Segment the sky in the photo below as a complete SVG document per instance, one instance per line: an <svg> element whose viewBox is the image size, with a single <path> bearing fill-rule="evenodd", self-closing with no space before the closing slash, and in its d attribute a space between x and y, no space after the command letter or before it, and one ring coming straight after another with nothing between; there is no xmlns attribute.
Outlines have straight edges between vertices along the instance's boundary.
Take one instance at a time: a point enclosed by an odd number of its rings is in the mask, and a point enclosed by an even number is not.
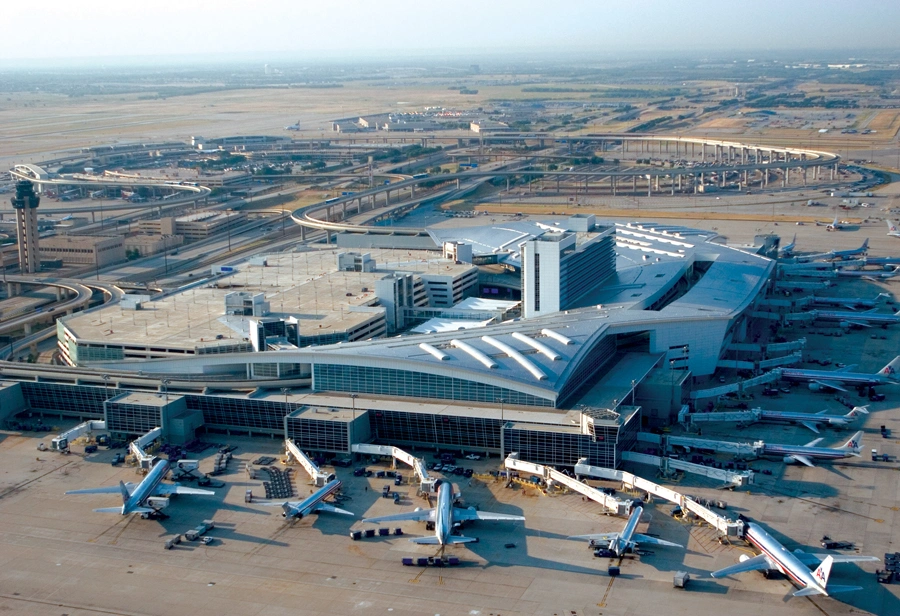
<svg viewBox="0 0 900 616"><path fill-rule="evenodd" d="M442 2L419 0L91 0L85 2L46 0L39 2L5 2L0 23L0 60L104 58L155 56L264 56L301 61L332 57L448 53L467 55L489 52L562 52L573 50L619 55L632 51L823 50L898 49L896 31L900 23L900 3L895 0L755 0L747 3L724 0L540 0L450 0Z"/></svg>

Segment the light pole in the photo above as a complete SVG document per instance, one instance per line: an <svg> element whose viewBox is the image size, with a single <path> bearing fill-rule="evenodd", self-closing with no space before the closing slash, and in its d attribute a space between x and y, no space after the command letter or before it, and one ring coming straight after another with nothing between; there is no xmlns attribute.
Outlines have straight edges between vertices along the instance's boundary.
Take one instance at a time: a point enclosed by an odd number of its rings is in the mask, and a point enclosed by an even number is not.
<svg viewBox="0 0 900 616"><path fill-rule="evenodd" d="M161 382L164 388L165 400L166 405L168 405L168 387L171 381L168 379L163 379Z"/></svg>
<svg viewBox="0 0 900 616"><path fill-rule="evenodd" d="M108 393L108 382L111 377L107 374L103 374L101 378L102 378L104 382L105 398L107 399L109 398Z"/></svg>
<svg viewBox="0 0 900 616"><path fill-rule="evenodd" d="M636 380L631 380L631 406L633 407L635 404L635 396Z"/></svg>
<svg viewBox="0 0 900 616"><path fill-rule="evenodd" d="M281 389L282 394L285 396L285 404L287 407L288 401L288 396L290 389L291 388L283 387Z"/></svg>

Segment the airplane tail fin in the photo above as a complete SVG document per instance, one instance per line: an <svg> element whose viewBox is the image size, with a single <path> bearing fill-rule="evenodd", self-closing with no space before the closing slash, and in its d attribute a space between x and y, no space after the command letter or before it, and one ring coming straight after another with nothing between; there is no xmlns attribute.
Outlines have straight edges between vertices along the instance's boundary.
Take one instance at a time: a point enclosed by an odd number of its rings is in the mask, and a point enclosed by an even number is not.
<svg viewBox="0 0 900 616"><path fill-rule="evenodd" d="M885 375L894 380L900 379L900 354L892 360L892 361L879 371L879 374Z"/></svg>
<svg viewBox="0 0 900 616"><path fill-rule="evenodd" d="M858 414L869 414L868 405L862 406L854 406L852 410L845 416L850 419L854 418L858 416Z"/></svg>
<svg viewBox="0 0 900 616"><path fill-rule="evenodd" d="M826 589L832 566L834 561L833 557L829 555L821 563L817 569L813 573L813 577L820 588L824 591Z"/></svg>
<svg viewBox="0 0 900 616"><path fill-rule="evenodd" d="M120 484L119 485L123 500L123 504L127 502L131 496L129 492L127 487L124 482L120 480Z"/></svg>
<svg viewBox="0 0 900 616"><path fill-rule="evenodd" d="M838 449L845 451L856 453L858 454L861 450L861 440L863 435L863 431L859 431L853 435L843 446Z"/></svg>
<svg viewBox="0 0 900 616"><path fill-rule="evenodd" d="M861 247L861 250L864 252L868 250L869 239L867 237Z"/></svg>
<svg viewBox="0 0 900 616"><path fill-rule="evenodd" d="M889 233L895 233L899 232L897 227L893 221L887 218L886 223L888 227Z"/></svg>

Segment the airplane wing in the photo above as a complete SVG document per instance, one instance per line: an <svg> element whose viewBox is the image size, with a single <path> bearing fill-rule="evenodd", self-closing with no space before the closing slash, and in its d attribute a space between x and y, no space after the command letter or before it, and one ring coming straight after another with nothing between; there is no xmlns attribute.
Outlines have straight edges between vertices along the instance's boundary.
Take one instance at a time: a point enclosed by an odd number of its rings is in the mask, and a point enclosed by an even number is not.
<svg viewBox="0 0 900 616"><path fill-rule="evenodd" d="M366 523L377 523L399 521L434 521L435 513L435 509L421 510L372 518L367 518L362 521Z"/></svg>
<svg viewBox="0 0 900 616"><path fill-rule="evenodd" d="M158 484L154 491L154 496L187 495L215 495L214 491L200 489L171 484Z"/></svg>
<svg viewBox="0 0 900 616"><path fill-rule="evenodd" d="M812 382L817 384L822 387L828 388L844 392L848 390L833 382L827 382L819 380L813 380Z"/></svg>
<svg viewBox="0 0 900 616"><path fill-rule="evenodd" d="M850 554L838 554L810 553L799 550L794 550L794 556L804 564L811 567L816 567L830 555L835 563L862 562L880 562L879 557Z"/></svg>
<svg viewBox="0 0 900 616"><path fill-rule="evenodd" d="M513 521L523 521L526 519L522 516L512 515L478 511L473 509L453 507L453 517L454 521L471 521L475 520L492 521L498 521L502 520Z"/></svg>
<svg viewBox="0 0 900 616"><path fill-rule="evenodd" d="M805 421L800 423L805 427L818 434L819 432L818 428L814 424L810 422Z"/></svg>
<svg viewBox="0 0 900 616"><path fill-rule="evenodd" d="M850 364L836 369L832 372L851 372L855 369L856 369L858 365L856 364Z"/></svg>
<svg viewBox="0 0 900 616"><path fill-rule="evenodd" d="M853 319L845 321L849 324L853 326L865 328L871 328L871 324L867 323L869 322L861 321L851 320ZM862 277L865 278L869 278L867 277Z"/></svg>
<svg viewBox="0 0 900 616"><path fill-rule="evenodd" d="M121 494L121 490L120 485L115 485L113 486L109 486L76 490L66 491L65 495L86 494ZM136 485L132 483L126 483L125 485L130 493Z"/></svg>
<svg viewBox="0 0 900 616"><path fill-rule="evenodd" d="M334 513L338 513L353 516L355 516L355 514L349 511L336 507L332 505L320 502L313 510L315 512L324 511Z"/></svg>
<svg viewBox="0 0 900 616"><path fill-rule="evenodd" d="M777 567L763 554L750 558L732 566L721 569L710 574L714 578L726 577L732 574L756 570L777 569Z"/></svg>
<svg viewBox="0 0 900 616"><path fill-rule="evenodd" d="M569 536L566 538L570 539L591 540L608 542L612 540L620 534L617 532L613 532L609 533L591 534L585 535L573 536Z"/></svg>
<svg viewBox="0 0 900 616"><path fill-rule="evenodd" d="M817 438L810 442L805 445L805 447L813 447L820 443L823 439L824 438Z"/></svg>
<svg viewBox="0 0 900 616"><path fill-rule="evenodd" d="M632 541L639 543L645 543L664 546L683 548L685 546L659 539L655 537L639 534L634 534L632 537Z"/></svg>
<svg viewBox="0 0 900 616"><path fill-rule="evenodd" d="M807 456L794 454L787 456L809 467L813 467L815 466Z"/></svg>

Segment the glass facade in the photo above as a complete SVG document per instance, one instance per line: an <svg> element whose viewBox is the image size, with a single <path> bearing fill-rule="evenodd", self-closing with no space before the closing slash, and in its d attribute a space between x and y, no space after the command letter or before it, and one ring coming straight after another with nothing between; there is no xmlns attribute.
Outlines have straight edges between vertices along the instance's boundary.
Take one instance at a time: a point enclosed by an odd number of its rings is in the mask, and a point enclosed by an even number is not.
<svg viewBox="0 0 900 616"><path fill-rule="evenodd" d="M617 347L615 336L605 336L596 342L594 346L580 362L560 390L559 399L560 405L564 404L585 385L589 383L590 379L605 365L615 357Z"/></svg>
<svg viewBox="0 0 900 616"><path fill-rule="evenodd" d="M117 395L122 392L115 388L105 388L101 386L84 386L22 381L21 386L24 399L28 407L36 411L67 415L85 419L104 419L103 401Z"/></svg>
<svg viewBox="0 0 900 616"><path fill-rule="evenodd" d="M349 438L349 423L330 420L317 420L300 417L287 417L284 422L286 434L286 438L293 439L300 449L305 451L328 452L346 452L350 451Z"/></svg>
<svg viewBox="0 0 900 616"><path fill-rule="evenodd" d="M419 446L444 447L458 447L462 449L491 450L496 451L500 450L500 420L476 417L465 417L423 413L381 410L368 411L372 433L375 441L387 444L411 444Z"/></svg>
<svg viewBox="0 0 900 616"><path fill-rule="evenodd" d="M358 366L315 364L313 368L314 388L318 391L337 391L372 394L388 396L413 397L430 399L498 403L502 400L508 404L530 406L553 407L555 401L504 388L457 378L391 369Z"/></svg>
<svg viewBox="0 0 900 616"><path fill-rule="evenodd" d="M157 406L151 406L122 403L122 404L111 401L107 403L106 421L108 430L117 433L133 435L140 435L162 425L161 409Z"/></svg>

